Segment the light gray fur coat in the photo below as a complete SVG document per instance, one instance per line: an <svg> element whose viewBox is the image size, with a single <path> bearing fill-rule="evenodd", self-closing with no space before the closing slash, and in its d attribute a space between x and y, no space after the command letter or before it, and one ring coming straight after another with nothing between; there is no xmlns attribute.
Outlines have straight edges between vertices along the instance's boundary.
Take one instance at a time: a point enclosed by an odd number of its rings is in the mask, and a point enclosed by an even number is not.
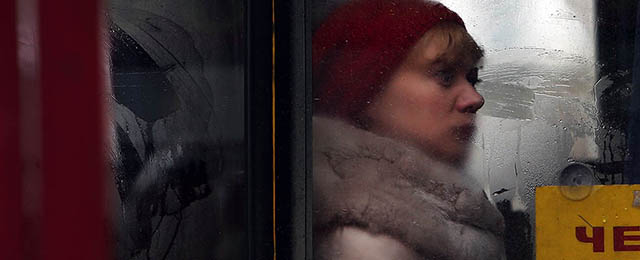
<svg viewBox="0 0 640 260"><path fill-rule="evenodd" d="M313 161L314 181L313 191L314 259L344 259L339 252L327 252L329 248L341 248L335 245L326 246L329 236L344 227L355 227L373 235L383 235L399 242L422 259L480 260L489 259L504 259L503 235L504 223L502 215L487 199L485 194L471 178L454 169L432 159L417 149L395 140L379 136L341 121L316 116L313 120Z"/></svg>

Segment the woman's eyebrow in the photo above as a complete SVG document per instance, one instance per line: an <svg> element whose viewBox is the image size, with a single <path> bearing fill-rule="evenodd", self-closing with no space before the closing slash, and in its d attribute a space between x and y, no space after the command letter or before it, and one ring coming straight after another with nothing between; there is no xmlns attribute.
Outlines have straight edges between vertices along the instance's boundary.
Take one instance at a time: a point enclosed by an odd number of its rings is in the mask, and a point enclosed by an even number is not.
<svg viewBox="0 0 640 260"><path fill-rule="evenodd" d="M473 67L477 65L474 63L472 64L468 64L468 62L465 62L465 58L457 55L444 52L445 53L440 53L436 58L431 61L429 65L432 66L438 66L442 67L455 69L459 69L462 67Z"/></svg>
<svg viewBox="0 0 640 260"><path fill-rule="evenodd" d="M427 68L431 70L438 70L447 68L452 66L448 66L447 62L441 57L437 57L437 58L430 60L429 59L426 63Z"/></svg>

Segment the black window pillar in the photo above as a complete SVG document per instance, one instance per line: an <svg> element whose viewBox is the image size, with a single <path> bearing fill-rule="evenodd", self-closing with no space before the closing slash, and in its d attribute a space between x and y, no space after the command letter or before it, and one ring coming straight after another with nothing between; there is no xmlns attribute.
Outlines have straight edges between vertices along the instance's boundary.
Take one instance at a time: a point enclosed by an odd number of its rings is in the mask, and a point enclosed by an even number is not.
<svg viewBox="0 0 640 260"><path fill-rule="evenodd" d="M272 2L261 0L247 0L246 21L247 30L246 41L247 51L246 55L245 94L245 115L246 165L248 180L247 190L248 202L248 259L255 260L262 260L273 259L274 246L273 187L272 114ZM240 244L236 250L244 250ZM239 199L238 203L242 203Z"/></svg>
<svg viewBox="0 0 640 260"><path fill-rule="evenodd" d="M279 259L311 259L312 252L311 195L311 145L312 141L311 130L311 43L309 1L305 0L297 1L275 0L275 70L276 96L275 107L276 195L276 221L277 225L276 234L276 252Z"/></svg>

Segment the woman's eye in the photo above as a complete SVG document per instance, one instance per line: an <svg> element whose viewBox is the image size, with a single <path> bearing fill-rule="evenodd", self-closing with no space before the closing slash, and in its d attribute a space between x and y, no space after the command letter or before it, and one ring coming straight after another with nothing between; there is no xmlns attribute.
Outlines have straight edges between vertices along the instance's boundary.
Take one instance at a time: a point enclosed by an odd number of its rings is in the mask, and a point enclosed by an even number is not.
<svg viewBox="0 0 640 260"><path fill-rule="evenodd" d="M483 81L478 78L478 68L474 68L474 69L467 73L466 78L469 83L473 86L474 86L478 83Z"/></svg>
<svg viewBox="0 0 640 260"><path fill-rule="evenodd" d="M451 86L453 83L455 76L456 75L452 72L446 71L440 71L435 73L435 76L442 85L447 86Z"/></svg>

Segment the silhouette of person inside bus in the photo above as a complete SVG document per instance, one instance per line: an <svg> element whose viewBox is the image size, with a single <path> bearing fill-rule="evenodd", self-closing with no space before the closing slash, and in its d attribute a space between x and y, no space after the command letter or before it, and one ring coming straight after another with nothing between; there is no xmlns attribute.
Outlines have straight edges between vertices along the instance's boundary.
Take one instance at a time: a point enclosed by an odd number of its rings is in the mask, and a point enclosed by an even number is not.
<svg viewBox="0 0 640 260"><path fill-rule="evenodd" d="M313 142L314 179L313 220L314 259L504 259L503 231L504 222L501 214L489 201L479 186L461 172L475 128L475 112L483 106L485 99L474 89L478 79L478 64L484 53L467 31L461 17L441 4L423 0L356 0L338 7L316 31L313 37L313 73L314 95Z"/></svg>

